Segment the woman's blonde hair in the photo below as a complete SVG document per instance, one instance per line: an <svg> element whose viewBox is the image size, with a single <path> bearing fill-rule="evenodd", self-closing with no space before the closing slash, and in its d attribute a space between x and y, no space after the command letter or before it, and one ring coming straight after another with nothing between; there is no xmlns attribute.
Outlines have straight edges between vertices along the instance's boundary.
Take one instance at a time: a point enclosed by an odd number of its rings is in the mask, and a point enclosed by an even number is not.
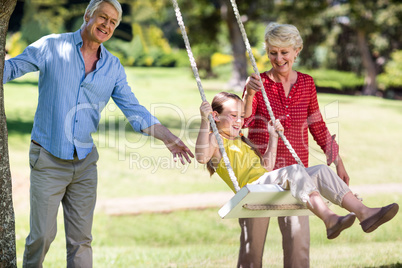
<svg viewBox="0 0 402 268"><path fill-rule="evenodd" d="M288 47L292 46L295 50L299 50L299 53L303 48L303 41L298 30L294 25L288 24L271 23L266 27L264 39L265 40L264 47L268 53L268 47L271 46L283 48L284 47Z"/></svg>

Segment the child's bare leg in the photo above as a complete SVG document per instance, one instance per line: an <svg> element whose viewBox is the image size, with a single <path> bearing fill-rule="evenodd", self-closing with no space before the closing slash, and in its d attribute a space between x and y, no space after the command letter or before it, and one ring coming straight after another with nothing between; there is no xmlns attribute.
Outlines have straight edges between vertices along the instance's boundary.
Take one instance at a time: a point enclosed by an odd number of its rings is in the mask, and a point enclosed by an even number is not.
<svg viewBox="0 0 402 268"><path fill-rule="evenodd" d="M330 210L323 200L318 192L314 192L310 194L310 200L309 198L310 203L307 203L307 208L311 211L323 221L327 229L328 228L329 228L336 224L338 220L339 216L334 213L334 212Z"/></svg>
<svg viewBox="0 0 402 268"><path fill-rule="evenodd" d="M353 192L348 192L343 198L342 203L342 207L351 212L355 213L360 222L375 214L380 211L381 208L370 208L366 206L351 193Z"/></svg>
<svg viewBox="0 0 402 268"><path fill-rule="evenodd" d="M370 208L366 206L359 200L350 192L344 196L342 202L342 206L349 211L355 213L360 222L362 227L365 232L371 232L378 228L382 224L392 219L397 213L399 209L398 204L394 203L382 208Z"/></svg>
<svg viewBox="0 0 402 268"><path fill-rule="evenodd" d="M353 213L343 217L339 216L329 209L323 200L318 192L314 192L310 194L309 204L307 202L307 207L317 216L323 221L326 227L327 231L327 238L332 239L336 238L344 229L349 228L353 224L356 217Z"/></svg>

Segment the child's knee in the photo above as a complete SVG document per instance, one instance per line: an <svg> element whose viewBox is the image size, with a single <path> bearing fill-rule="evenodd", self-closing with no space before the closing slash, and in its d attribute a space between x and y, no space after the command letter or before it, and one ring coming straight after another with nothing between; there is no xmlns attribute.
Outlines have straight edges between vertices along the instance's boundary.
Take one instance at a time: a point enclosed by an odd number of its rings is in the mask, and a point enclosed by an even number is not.
<svg viewBox="0 0 402 268"><path fill-rule="evenodd" d="M290 166L297 172L305 172L305 168L302 166L298 164L294 164Z"/></svg>

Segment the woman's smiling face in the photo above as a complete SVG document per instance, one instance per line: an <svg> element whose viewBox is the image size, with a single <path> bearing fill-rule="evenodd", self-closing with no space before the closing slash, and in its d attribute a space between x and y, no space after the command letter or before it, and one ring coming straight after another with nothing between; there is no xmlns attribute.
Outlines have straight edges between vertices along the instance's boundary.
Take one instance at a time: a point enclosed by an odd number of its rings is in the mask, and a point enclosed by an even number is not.
<svg viewBox="0 0 402 268"><path fill-rule="evenodd" d="M244 111L244 104L241 100L229 99L223 103L223 110L219 115L216 111L215 118L217 126L221 135L228 139L233 139L237 137L243 125L245 112Z"/></svg>
<svg viewBox="0 0 402 268"><path fill-rule="evenodd" d="M290 72L292 69L293 64L299 52L298 50L294 49L295 48L291 46L289 47L280 47L268 46L267 51L268 56L270 60L272 66L275 72L279 73L283 73Z"/></svg>

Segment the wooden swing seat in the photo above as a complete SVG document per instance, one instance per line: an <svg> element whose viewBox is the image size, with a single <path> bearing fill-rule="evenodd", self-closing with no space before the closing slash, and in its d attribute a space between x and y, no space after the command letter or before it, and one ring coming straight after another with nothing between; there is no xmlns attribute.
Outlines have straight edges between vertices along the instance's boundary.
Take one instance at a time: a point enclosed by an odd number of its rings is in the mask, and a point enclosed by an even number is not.
<svg viewBox="0 0 402 268"><path fill-rule="evenodd" d="M258 184L253 185L251 184L243 187L218 211L220 217L224 219L235 218L275 217L284 216L301 216L312 215L312 212L305 207L304 204L299 203L291 194L289 190L282 189L279 185L271 184Z"/></svg>

